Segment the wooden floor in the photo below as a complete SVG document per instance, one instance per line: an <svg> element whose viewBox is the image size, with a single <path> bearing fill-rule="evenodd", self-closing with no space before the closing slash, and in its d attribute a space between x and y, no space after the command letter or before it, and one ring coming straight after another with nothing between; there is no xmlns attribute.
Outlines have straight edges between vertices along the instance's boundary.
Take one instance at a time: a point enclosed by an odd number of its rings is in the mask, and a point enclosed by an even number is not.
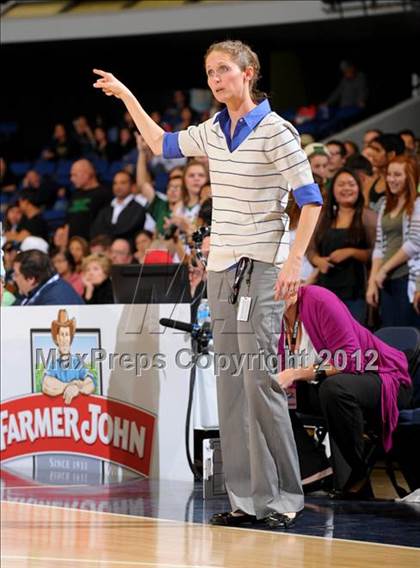
<svg viewBox="0 0 420 568"><path fill-rule="evenodd" d="M71 568L81 566L112 567L177 568L209 567L216 568L322 568L386 567L393 568L418 568L420 564L420 550L416 549L351 541L303 536L278 532L213 527L205 525L129 516L4 501L1 506L2 550L2 567Z"/></svg>

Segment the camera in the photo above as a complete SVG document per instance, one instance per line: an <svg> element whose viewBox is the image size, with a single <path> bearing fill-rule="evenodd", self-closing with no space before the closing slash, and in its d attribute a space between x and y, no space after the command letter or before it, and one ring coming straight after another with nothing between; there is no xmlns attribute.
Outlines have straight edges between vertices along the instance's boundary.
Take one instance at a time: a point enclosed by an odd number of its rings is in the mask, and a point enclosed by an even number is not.
<svg viewBox="0 0 420 568"><path fill-rule="evenodd" d="M194 243L194 247L199 247L202 243L204 238L210 235L211 229L209 226L203 226L193 233L191 237Z"/></svg>

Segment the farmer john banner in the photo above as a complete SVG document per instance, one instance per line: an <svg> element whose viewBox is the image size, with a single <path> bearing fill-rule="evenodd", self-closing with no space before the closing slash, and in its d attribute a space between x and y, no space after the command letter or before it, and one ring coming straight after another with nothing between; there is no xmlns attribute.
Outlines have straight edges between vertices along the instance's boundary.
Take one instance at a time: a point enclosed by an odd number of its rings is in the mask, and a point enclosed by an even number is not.
<svg viewBox="0 0 420 568"><path fill-rule="evenodd" d="M158 322L161 317L168 317L187 322L191 321L189 305L111 305L107 306L75 306L13 307L2 309L1 397L2 401L0 440L3 467L49 483L110 481L142 476L186 480L192 478L185 455L184 428L188 397L189 370L177 364L178 353L190 351L189 337L182 333L161 327Z"/></svg>

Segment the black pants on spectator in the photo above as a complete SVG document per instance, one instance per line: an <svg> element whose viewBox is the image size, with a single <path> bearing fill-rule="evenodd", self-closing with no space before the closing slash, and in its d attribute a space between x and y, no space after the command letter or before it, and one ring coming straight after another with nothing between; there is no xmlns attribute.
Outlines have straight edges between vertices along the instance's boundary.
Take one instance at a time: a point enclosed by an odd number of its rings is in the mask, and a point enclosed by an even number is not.
<svg viewBox="0 0 420 568"><path fill-rule="evenodd" d="M326 421L330 439L332 459L336 489L342 489L349 478L350 473L361 478L366 474L366 456L367 450L363 434L367 428L376 432L380 441L382 429L381 404L381 379L376 373L352 374L340 373L333 376L328 377L318 386L301 381L297 382L297 411L305 414L322 415ZM411 387L400 386L398 398L398 405L399 409L407 408L410 404L412 393Z"/></svg>
<svg viewBox="0 0 420 568"><path fill-rule="evenodd" d="M420 316L415 311L413 306L410 302L407 294L408 280L408 276L394 279L386 279L384 283L383 288L380 293L380 314L382 323L382 327L399 326L407 326L420 327Z"/></svg>

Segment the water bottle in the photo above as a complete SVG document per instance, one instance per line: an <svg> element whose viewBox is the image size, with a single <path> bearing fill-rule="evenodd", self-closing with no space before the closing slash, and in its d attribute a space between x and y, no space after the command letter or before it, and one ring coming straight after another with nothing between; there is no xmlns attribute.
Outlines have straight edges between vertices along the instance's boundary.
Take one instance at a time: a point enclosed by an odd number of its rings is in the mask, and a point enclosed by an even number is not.
<svg viewBox="0 0 420 568"><path fill-rule="evenodd" d="M208 301L207 299L203 298L200 303L198 307L197 314L197 324L200 329L202 329L207 323L210 324L206 327L209 327L211 324L210 311Z"/></svg>

